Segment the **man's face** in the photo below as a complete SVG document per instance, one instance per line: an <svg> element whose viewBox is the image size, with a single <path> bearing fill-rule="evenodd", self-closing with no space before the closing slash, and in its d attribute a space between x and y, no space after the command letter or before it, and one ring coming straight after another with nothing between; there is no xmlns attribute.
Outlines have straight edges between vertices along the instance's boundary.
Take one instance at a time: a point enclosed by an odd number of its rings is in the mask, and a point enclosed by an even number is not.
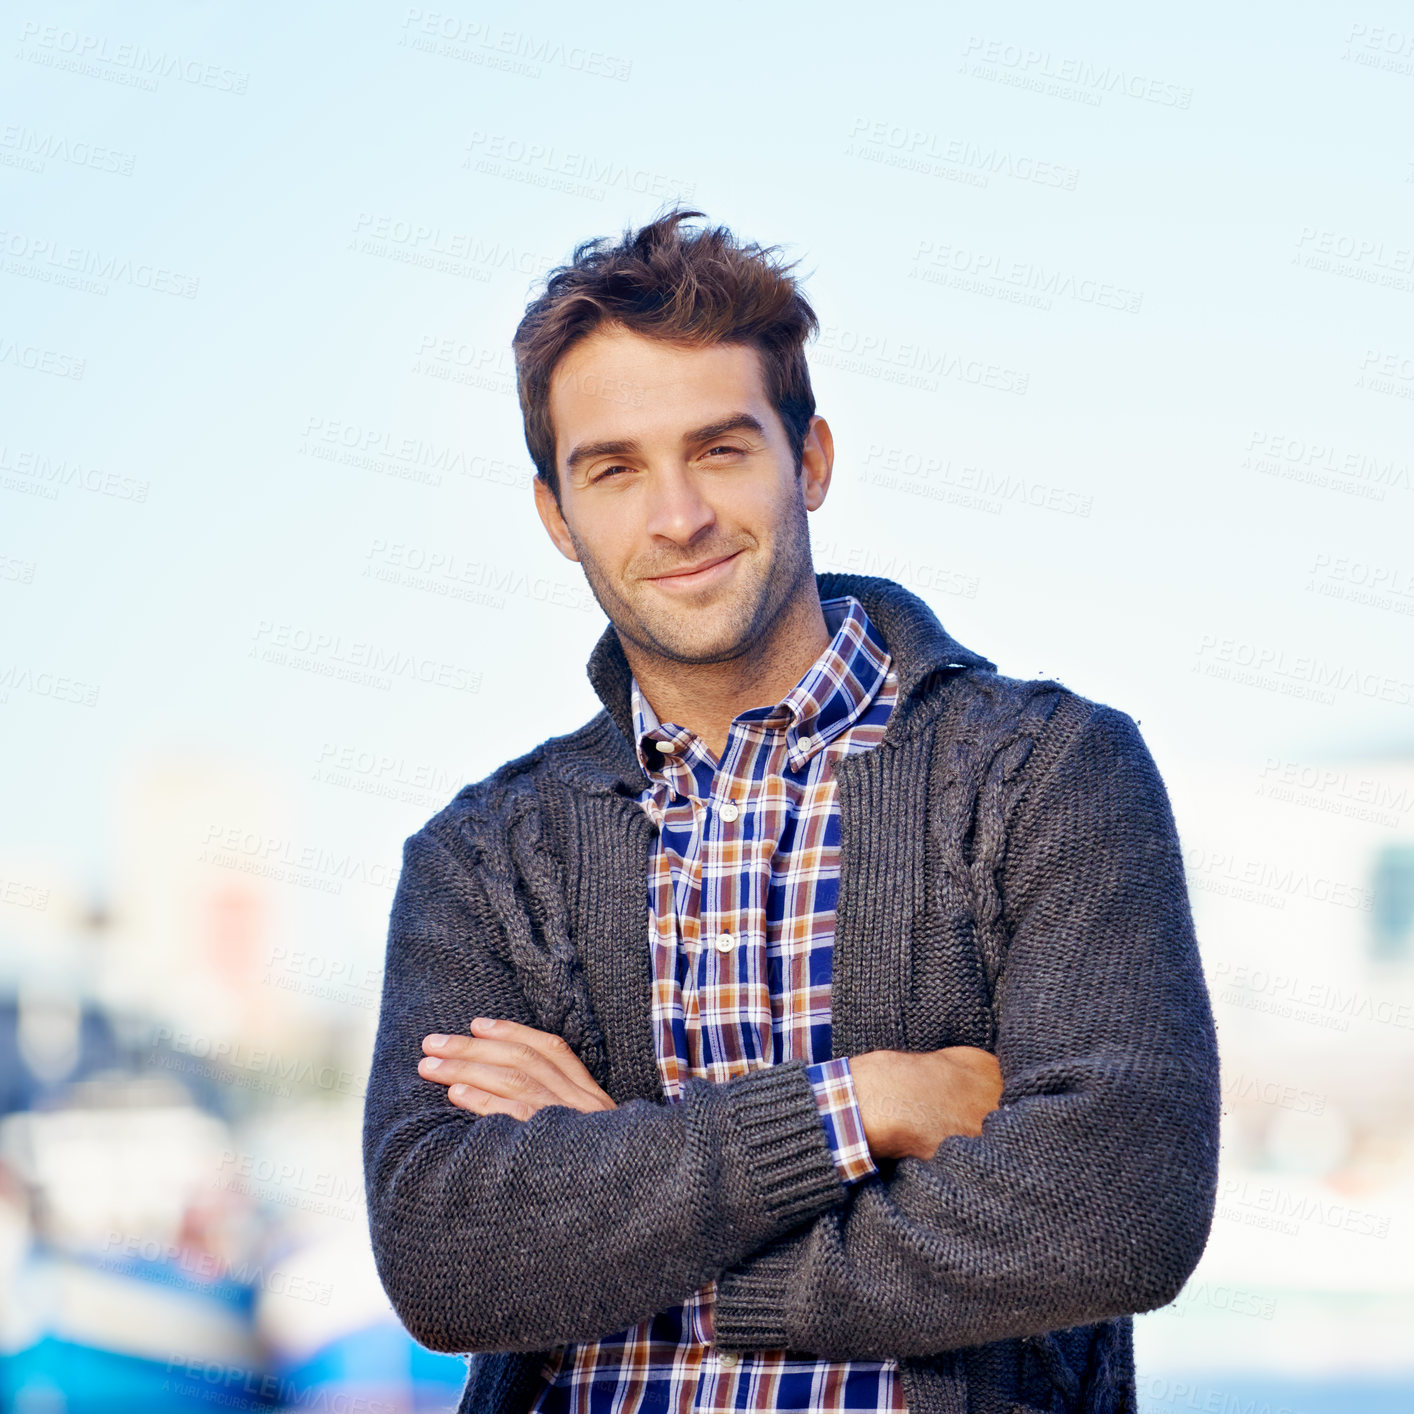
<svg viewBox="0 0 1414 1414"><path fill-rule="evenodd" d="M784 426L767 396L759 353L744 344L682 348L606 325L573 346L552 374L549 395L561 495L560 505L537 477L537 509L561 552L582 564L591 589L618 632L647 653L679 663L719 663L738 657L758 641L812 576L805 512L821 504L828 486L833 447L823 418L813 419L798 477Z"/></svg>

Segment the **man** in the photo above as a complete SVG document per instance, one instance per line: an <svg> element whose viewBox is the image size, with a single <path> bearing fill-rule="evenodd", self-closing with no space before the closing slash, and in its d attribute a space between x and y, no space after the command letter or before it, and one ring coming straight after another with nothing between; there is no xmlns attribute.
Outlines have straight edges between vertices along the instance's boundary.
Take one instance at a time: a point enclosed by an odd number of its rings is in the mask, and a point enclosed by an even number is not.
<svg viewBox="0 0 1414 1414"><path fill-rule="evenodd" d="M888 580L813 572L806 522L831 483L833 439L813 400L803 348L817 321L784 265L718 227L693 232L675 210L621 241L583 243L529 307L514 340L537 510L555 546L578 563L610 621L587 666L604 710L471 785L405 843L363 1135L368 1203L379 1274L408 1330L432 1349L472 1353L463 1411L798 1410L975 1414L1134 1409L1131 1314L1172 1301L1200 1257L1214 1210L1219 1102L1215 1040L1172 815L1158 772L1131 718L1049 681L1013 680L951 638L920 599Z"/></svg>

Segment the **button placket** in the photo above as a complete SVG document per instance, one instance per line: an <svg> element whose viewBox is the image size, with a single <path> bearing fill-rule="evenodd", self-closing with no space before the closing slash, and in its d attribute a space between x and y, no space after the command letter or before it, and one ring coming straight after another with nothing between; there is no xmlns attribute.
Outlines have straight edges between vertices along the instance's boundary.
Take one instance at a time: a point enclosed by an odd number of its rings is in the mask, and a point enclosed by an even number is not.
<svg viewBox="0 0 1414 1414"><path fill-rule="evenodd" d="M691 964L685 970L702 989L685 1010L684 1030L697 1032L695 1057L710 1076L718 1080L771 1062L776 1020L793 1021L801 1009L776 1011L773 999L790 985L792 999L804 996L809 979L808 954L800 958L795 987L784 969L796 963L798 948L788 925L779 921L773 941L770 919L776 843L781 839L781 812L793 809L794 792L813 788L815 755L830 756L839 716L819 710L835 686L817 673L781 707L757 710L732 726L728 747L719 760L688 729L674 728L685 738L677 754L646 752L657 774L674 780L668 792L678 826L673 836L695 885L691 895L673 892L684 932L692 928ZM683 1405L734 1404L747 1394L759 1367L769 1378L773 1361L755 1359L755 1353L719 1349L704 1315L710 1307L709 1286L693 1298L692 1347L677 1368L685 1377L678 1391ZM803 1021L784 1035L783 1058L810 1054ZM694 1055L691 1041L683 1047L684 1057ZM841 646L852 651L856 638Z"/></svg>
<svg viewBox="0 0 1414 1414"><path fill-rule="evenodd" d="M720 822L731 822L724 808L713 803L719 781L731 779L724 772L715 773L709 789L711 794L707 803L702 835L704 894L704 904L710 904L711 916L717 921L719 929L711 938L711 945L723 961L732 953L736 943L734 920L725 914L722 893L722 871L717 857L722 847ZM732 756L730 741L721 758L724 763ZM705 895L705 887L710 877L710 901Z"/></svg>

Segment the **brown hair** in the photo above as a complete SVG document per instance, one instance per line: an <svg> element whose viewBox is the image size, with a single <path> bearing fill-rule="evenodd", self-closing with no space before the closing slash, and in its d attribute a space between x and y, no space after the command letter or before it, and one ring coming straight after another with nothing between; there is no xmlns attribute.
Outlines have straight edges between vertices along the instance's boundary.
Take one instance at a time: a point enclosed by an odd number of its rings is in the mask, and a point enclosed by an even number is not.
<svg viewBox="0 0 1414 1414"><path fill-rule="evenodd" d="M799 471L804 440L816 407L803 346L819 329L818 319L789 272L797 262L781 263L776 248L741 243L722 225L684 234L682 222L705 215L701 211L673 209L611 246L605 236L576 244L570 262L547 272L544 291L529 304L512 340L526 443L537 472L559 500L554 431L547 402L553 368L570 347L603 324L614 323L646 336L691 348L721 343L749 344L760 351L768 396L782 420Z"/></svg>

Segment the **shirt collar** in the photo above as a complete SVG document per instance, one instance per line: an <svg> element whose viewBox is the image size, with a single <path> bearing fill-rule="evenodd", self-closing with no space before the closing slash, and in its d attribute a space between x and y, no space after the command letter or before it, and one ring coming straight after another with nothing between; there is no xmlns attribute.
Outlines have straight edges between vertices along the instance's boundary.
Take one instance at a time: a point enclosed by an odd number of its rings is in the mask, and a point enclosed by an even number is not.
<svg viewBox="0 0 1414 1414"><path fill-rule="evenodd" d="M898 680L898 702L890 715L885 741L905 733L912 709L936 673L954 668L996 672L995 663L961 644L946 631L928 605L907 588L887 578L830 572L815 573L821 601L844 594L857 596L879 631L892 657ZM606 625L586 664L587 675L612 727L602 766L591 767L592 779L609 789L638 794L648 782L637 756L630 701L631 672L613 623Z"/></svg>
<svg viewBox="0 0 1414 1414"><path fill-rule="evenodd" d="M867 710L886 678L892 661L883 640L858 599L848 594L820 602L831 641L797 683L777 704L750 709L737 715L733 723L753 723L768 731L784 732L788 765L796 771L851 725ZM686 728L660 720L633 677L630 691L632 719L639 763L651 777L677 779L694 737ZM675 752L661 753L657 743L670 741L677 747Z"/></svg>

